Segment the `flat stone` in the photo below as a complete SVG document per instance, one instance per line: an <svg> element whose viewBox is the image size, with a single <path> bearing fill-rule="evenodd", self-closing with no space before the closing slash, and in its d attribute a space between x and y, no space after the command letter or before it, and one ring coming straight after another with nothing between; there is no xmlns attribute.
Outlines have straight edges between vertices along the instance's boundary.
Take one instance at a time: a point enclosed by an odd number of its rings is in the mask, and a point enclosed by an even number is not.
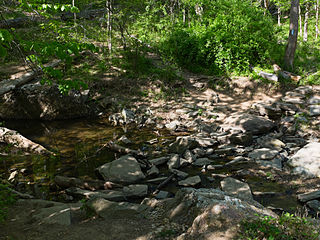
<svg viewBox="0 0 320 240"><path fill-rule="evenodd" d="M256 149L249 153L248 156L250 158L257 160L266 160L273 159L279 152L278 150L274 150L267 148L259 148L261 149Z"/></svg>
<svg viewBox="0 0 320 240"><path fill-rule="evenodd" d="M187 178L189 174L185 172L175 169L171 169L170 172L174 174L180 178L183 179Z"/></svg>
<svg viewBox="0 0 320 240"><path fill-rule="evenodd" d="M178 185L187 187L188 186L195 186L200 183L201 183L201 178L198 176L192 176L194 177L190 177L184 180L179 181L178 184Z"/></svg>
<svg viewBox="0 0 320 240"><path fill-rule="evenodd" d="M147 196L148 192L148 185L136 184L134 185L129 185L123 188L123 193L125 196L126 197L143 197Z"/></svg>
<svg viewBox="0 0 320 240"><path fill-rule="evenodd" d="M232 160L224 165L226 165L226 166L235 164L246 163L249 161L250 161L250 159L240 156L235 157L233 160Z"/></svg>
<svg viewBox="0 0 320 240"><path fill-rule="evenodd" d="M253 199L252 197L251 190L248 184L240 181L236 179L229 177L228 177L221 181L221 187L223 191L232 196L234 196L241 199Z"/></svg>
<svg viewBox="0 0 320 240"><path fill-rule="evenodd" d="M192 152L196 158L199 157L207 156L206 155L206 150L205 150L201 148L196 148L192 150Z"/></svg>
<svg viewBox="0 0 320 240"><path fill-rule="evenodd" d="M267 161L262 160L258 160L255 162L263 167L270 168L279 169L277 170L282 170L282 160L279 158L275 158L275 159Z"/></svg>
<svg viewBox="0 0 320 240"><path fill-rule="evenodd" d="M80 196L88 198L86 199L97 198L103 198L112 201L123 201L124 199L124 194L120 191L110 190L92 191L81 189L76 187L73 187L66 189L66 193L73 196Z"/></svg>
<svg viewBox="0 0 320 240"><path fill-rule="evenodd" d="M263 134L268 132L274 128L275 124L271 121L266 118L250 114L245 113L241 114L237 113L235 113L230 116L224 120L224 125L227 126L235 127L246 132L250 132L253 134Z"/></svg>
<svg viewBox="0 0 320 240"><path fill-rule="evenodd" d="M311 200L313 201L308 201L307 204L307 206L316 212L320 212L320 201L316 200Z"/></svg>
<svg viewBox="0 0 320 240"><path fill-rule="evenodd" d="M164 199L169 198L171 194L169 192L165 191L160 191L156 194L155 198L158 199Z"/></svg>
<svg viewBox="0 0 320 240"><path fill-rule="evenodd" d="M308 144L302 148L295 154L290 158L289 159L288 164L293 167L294 167L294 171L302 175L305 175L309 177L320 177L320 143L316 142L313 142Z"/></svg>
<svg viewBox="0 0 320 240"><path fill-rule="evenodd" d="M285 142L284 144L281 140L274 138L266 137L262 137L264 138L260 138L257 140L258 144L260 144L261 147L266 148L280 150L285 147Z"/></svg>
<svg viewBox="0 0 320 240"><path fill-rule="evenodd" d="M32 216L33 220L39 221L39 224L57 224L67 226L71 225L71 210L69 206L67 205L63 205L61 206L54 206L40 209L40 212L37 213Z"/></svg>
<svg viewBox="0 0 320 240"><path fill-rule="evenodd" d="M161 157L149 160L150 163L157 166L165 163L169 160L169 157L167 156L163 157Z"/></svg>
<svg viewBox="0 0 320 240"><path fill-rule="evenodd" d="M316 190L318 191L308 192L310 193L298 194L297 196L298 200L300 200L302 202L308 202L308 201L320 198L320 190Z"/></svg>
<svg viewBox="0 0 320 240"><path fill-rule="evenodd" d="M129 217L131 217L141 213L145 211L148 207L145 205L136 204L125 202L114 202L110 201L100 198L94 198L96 199L89 200L86 204L87 207L92 210L98 215L103 218L109 219L110 218L115 218L119 217L123 218L124 216Z"/></svg>
<svg viewBox="0 0 320 240"><path fill-rule="evenodd" d="M320 105L310 105L309 108L310 106L309 112L310 116L319 116L320 114Z"/></svg>
<svg viewBox="0 0 320 240"><path fill-rule="evenodd" d="M177 128L180 124L181 123L177 120L173 121L165 125L167 129L172 130L173 130L173 131L177 129Z"/></svg>
<svg viewBox="0 0 320 240"><path fill-rule="evenodd" d="M145 176L141 170L140 165L136 159L132 156L128 155L125 155L120 158L113 161L109 163L107 163L99 167L98 170L102 177L107 181L122 183L133 183L146 178L145 177Z"/></svg>
<svg viewBox="0 0 320 240"><path fill-rule="evenodd" d="M187 150L190 149L192 149L198 146L198 144L194 137L187 136L185 137L177 137L176 141L173 143L169 145L169 151L173 153L182 154Z"/></svg>
<svg viewBox="0 0 320 240"><path fill-rule="evenodd" d="M320 96L315 96L311 97L308 101L308 104L312 105L313 104L320 104Z"/></svg>
<svg viewBox="0 0 320 240"><path fill-rule="evenodd" d="M212 164L212 161L210 159L206 158L198 158L200 159L196 159L196 161L191 164L194 166L201 167L205 165Z"/></svg>
<svg viewBox="0 0 320 240"><path fill-rule="evenodd" d="M158 175L159 173L159 169L154 165L147 171L147 175L150 176Z"/></svg>
<svg viewBox="0 0 320 240"><path fill-rule="evenodd" d="M202 147L206 148L211 147L217 144L218 142L216 140L209 138L207 138L195 137L195 141L197 142L200 147Z"/></svg>
<svg viewBox="0 0 320 240"><path fill-rule="evenodd" d="M247 133L238 133L232 134L229 138L229 139L231 143L245 146L249 146L252 142L253 141L252 134L249 132L245 132Z"/></svg>
<svg viewBox="0 0 320 240"><path fill-rule="evenodd" d="M177 154L173 154L170 158L167 163L169 169L176 169L180 167L180 156Z"/></svg>

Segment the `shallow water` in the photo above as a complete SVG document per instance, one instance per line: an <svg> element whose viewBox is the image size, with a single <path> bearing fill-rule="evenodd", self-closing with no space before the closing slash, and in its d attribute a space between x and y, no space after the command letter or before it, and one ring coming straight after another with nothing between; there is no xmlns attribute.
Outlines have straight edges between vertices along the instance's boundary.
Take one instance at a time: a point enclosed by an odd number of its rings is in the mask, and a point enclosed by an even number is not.
<svg viewBox="0 0 320 240"><path fill-rule="evenodd" d="M116 153L112 152L105 148L100 149L104 144L111 140L119 139L122 135L126 135L133 143L125 146L135 150L139 149L150 153L156 151L161 154L166 151L166 146L177 138L166 131L156 131L147 128L139 129L133 127L126 129L119 127L110 126L105 119L88 120L80 119L79 120L57 121L46 122L34 121L12 121L4 123L6 127L17 130L23 135L31 140L40 144L57 153L57 155L49 157L28 155L30 156L9 155L1 157L0 166L0 173L4 173L7 177L10 170L27 168L26 174L19 177L19 182L27 183L31 186L36 183L42 187L41 191L49 191L49 186L55 175L61 175L95 179L95 169L99 166L105 163L113 160L120 156ZM295 195L290 192L287 187L263 178L247 176L243 178L250 186L253 192L257 191L262 192L276 192L276 195L270 195L255 196L255 199L264 205L284 209L285 211L294 212L299 206ZM219 188L220 184L221 178L216 178L209 181L207 177L211 177L212 173L226 174L232 176L238 169L244 169L248 167L240 164L212 171L201 172L201 168L190 167L186 167L181 170L189 173L189 176L199 175L202 180L202 185L198 187L215 188ZM171 182L162 189L174 194L179 188L176 182ZM162 167L160 176L169 176L170 174L166 167ZM219 164L227 162L232 159L219 159L213 164ZM157 138L159 142L153 145L148 144L147 141ZM155 189L159 183L149 184L150 189Z"/></svg>

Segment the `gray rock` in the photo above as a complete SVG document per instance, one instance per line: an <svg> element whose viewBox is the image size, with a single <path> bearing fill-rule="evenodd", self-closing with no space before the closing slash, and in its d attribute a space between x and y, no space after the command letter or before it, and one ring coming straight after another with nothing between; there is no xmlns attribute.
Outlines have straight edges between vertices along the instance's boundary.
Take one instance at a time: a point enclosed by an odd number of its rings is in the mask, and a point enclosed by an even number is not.
<svg viewBox="0 0 320 240"><path fill-rule="evenodd" d="M198 158L200 159L196 159L196 161L191 164L194 166L201 167L207 165L212 164L212 160L211 160L207 158Z"/></svg>
<svg viewBox="0 0 320 240"><path fill-rule="evenodd" d="M310 116L319 116L320 114L320 105L310 105L309 113L310 111Z"/></svg>
<svg viewBox="0 0 320 240"><path fill-rule="evenodd" d="M196 158L198 157L202 157L206 156L206 150L205 150L201 148L196 148L192 150L192 152Z"/></svg>
<svg viewBox="0 0 320 240"><path fill-rule="evenodd" d="M267 148L259 148L261 149L256 149L248 154L248 157L257 160L266 160L273 159L279 152L278 150L274 150Z"/></svg>
<svg viewBox="0 0 320 240"><path fill-rule="evenodd" d="M129 185L123 188L123 193L125 196L126 197L143 197L147 196L148 192L148 185L137 184L135 185Z"/></svg>
<svg viewBox="0 0 320 240"><path fill-rule="evenodd" d="M97 168L97 169L102 177L107 181L122 183L132 183L136 182L145 178L145 176L141 170L140 165L135 158L129 155L125 155L120 158L113 161L109 163L107 163Z"/></svg>
<svg viewBox="0 0 320 240"><path fill-rule="evenodd" d="M320 212L320 201L316 200L311 200L313 201L308 201L307 204L307 206L316 212Z"/></svg>
<svg viewBox="0 0 320 240"><path fill-rule="evenodd" d="M198 146L198 144L194 137L187 136L185 137L177 137L176 141L173 143L169 145L169 151L173 153L183 154L186 150L191 149L192 149Z"/></svg>
<svg viewBox="0 0 320 240"><path fill-rule="evenodd" d="M121 217L123 218L125 216L129 218L130 217L137 215L146 211L148 207L145 205L136 204L125 202L114 202L110 201L100 198L94 198L96 199L89 200L86 204L87 207L93 211L98 215L103 218L114 218Z"/></svg>
<svg viewBox="0 0 320 240"><path fill-rule="evenodd" d="M257 160L256 163L264 167L268 168L272 168L280 170L282 170L282 160L279 158L275 158L275 159L267 161L261 160Z"/></svg>
<svg viewBox="0 0 320 240"><path fill-rule="evenodd" d="M240 199L252 199L251 189L250 188L248 184L240 181L236 179L229 177L221 181L221 187L224 192L231 196L234 196Z"/></svg>
<svg viewBox="0 0 320 240"><path fill-rule="evenodd" d="M253 134L261 134L266 133L273 129L276 125L271 121L263 117L257 116L250 114L243 113L243 114L236 113L234 114L224 120L224 125L227 126L235 127L242 130L247 132L251 132Z"/></svg>
<svg viewBox="0 0 320 240"><path fill-rule="evenodd" d="M211 147L217 144L217 141L213 139L209 138L195 137L195 141L197 142L200 147L202 147L206 148Z"/></svg>
<svg viewBox="0 0 320 240"><path fill-rule="evenodd" d="M173 121L165 125L167 129L168 128L169 130L173 130L173 131L177 129L177 127L181 124L178 120L174 120L176 121Z"/></svg>
<svg viewBox="0 0 320 240"><path fill-rule="evenodd" d="M159 169L154 165L147 171L147 175L150 176L158 175L159 173Z"/></svg>
<svg viewBox="0 0 320 240"><path fill-rule="evenodd" d="M298 200L300 200L302 202L308 202L308 201L320 198L320 190L316 190L318 191L313 191L308 193L300 194L297 195Z"/></svg>
<svg viewBox="0 0 320 240"><path fill-rule="evenodd" d="M190 150L186 150L184 154L183 153L183 158L185 159L190 163L194 162L196 159L196 158L192 153Z"/></svg>
<svg viewBox="0 0 320 240"><path fill-rule="evenodd" d="M261 147L266 148L280 150L285 147L285 143L284 143L278 139L270 137L262 137L257 140L257 142Z"/></svg>
<svg viewBox="0 0 320 240"><path fill-rule="evenodd" d="M57 84L49 85L42 85L39 83L35 84L26 84L20 88L0 96L0 119L42 119L46 120L65 119L70 119L97 115L97 106L88 101L87 95L84 95L77 91L72 91L64 95L60 93L60 92Z"/></svg>
<svg viewBox="0 0 320 240"><path fill-rule="evenodd" d="M71 187L71 188L66 189L66 193L73 196L80 196L84 197L88 199L95 198L103 198L112 201L122 201L124 200L124 196L122 192L113 190L109 190L93 191L86 190L75 187Z"/></svg>
<svg viewBox="0 0 320 240"><path fill-rule="evenodd" d="M239 230L240 222L244 220L256 218L259 215L268 215L276 217L276 214L265 208L254 200L249 200L243 201L237 198L232 197L221 191L216 189L203 189L184 188L178 191L174 199L167 203L169 207L166 214L172 222L184 223L191 227L176 239L182 240L201 239L233 239Z"/></svg>
<svg viewBox="0 0 320 240"><path fill-rule="evenodd" d="M150 163L157 166L165 163L169 160L169 157L167 156L163 157L162 157L149 160Z"/></svg>
<svg viewBox="0 0 320 240"><path fill-rule="evenodd" d="M226 166L234 164L247 163L249 160L250 162L250 159L240 156L238 156L236 157L232 160L224 165L226 165Z"/></svg>
<svg viewBox="0 0 320 240"><path fill-rule="evenodd" d="M320 177L320 143L316 142L313 142L308 144L301 149L289 159L288 164L293 167L294 167L295 172L305 175L309 177L314 177L312 176Z"/></svg>
<svg viewBox="0 0 320 240"><path fill-rule="evenodd" d="M179 181L178 184L181 186L195 186L199 184L200 182L201 184L201 178L198 176L192 176L194 177L190 177L184 180Z"/></svg>
<svg viewBox="0 0 320 240"><path fill-rule="evenodd" d="M164 199L169 198L171 194L169 192L165 191L160 191L156 194L155 198L158 199Z"/></svg>
<svg viewBox="0 0 320 240"><path fill-rule="evenodd" d="M175 169L171 169L170 172L175 174L178 178L183 179L187 178L189 174L185 172Z"/></svg>
<svg viewBox="0 0 320 240"><path fill-rule="evenodd" d="M121 113L122 116L124 120L124 123L129 124L129 123L133 123L135 120L135 113L132 111L127 109L123 109Z"/></svg>
<svg viewBox="0 0 320 240"><path fill-rule="evenodd" d="M119 137L119 141L124 142L122 143L128 144L132 143L132 141L128 139L124 134L120 139Z"/></svg>
<svg viewBox="0 0 320 240"><path fill-rule="evenodd" d="M312 86L299 86L301 87L297 87L294 91L303 95L310 94L313 90L312 91Z"/></svg>
<svg viewBox="0 0 320 240"><path fill-rule="evenodd" d="M180 156L177 154L173 154L170 158L167 163L169 169L176 169L180 167Z"/></svg>
<svg viewBox="0 0 320 240"><path fill-rule="evenodd" d="M320 104L320 96L315 96L311 97L308 101L308 104L312 105L313 104Z"/></svg>
<svg viewBox="0 0 320 240"><path fill-rule="evenodd" d="M221 146L217 149L215 151L216 154L221 155L232 155L236 149L236 148L228 146L228 145L224 146Z"/></svg>
<svg viewBox="0 0 320 240"><path fill-rule="evenodd" d="M39 221L39 224L57 224L67 226L71 225L71 210L69 206L67 205L63 205L61 206L55 206L39 209L41 210L32 216L32 217L35 221Z"/></svg>
<svg viewBox="0 0 320 240"><path fill-rule="evenodd" d="M249 146L252 142L253 141L252 134L249 132L245 132L247 133L236 133L232 134L229 138L231 143L245 146Z"/></svg>

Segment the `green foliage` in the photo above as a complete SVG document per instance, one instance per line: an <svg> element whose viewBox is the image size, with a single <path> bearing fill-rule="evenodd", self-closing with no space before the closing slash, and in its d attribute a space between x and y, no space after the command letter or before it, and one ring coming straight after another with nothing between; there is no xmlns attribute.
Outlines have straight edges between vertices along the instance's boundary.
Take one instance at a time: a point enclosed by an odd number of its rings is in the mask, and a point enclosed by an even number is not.
<svg viewBox="0 0 320 240"><path fill-rule="evenodd" d="M7 53L7 48L11 47L10 46L10 42L14 39L13 38L9 31L5 29L0 29L0 58L2 58L6 57Z"/></svg>
<svg viewBox="0 0 320 240"><path fill-rule="evenodd" d="M10 191L12 190L9 190L8 186L0 183L0 223L4 221L6 217L8 205L9 206L16 202L15 195Z"/></svg>
<svg viewBox="0 0 320 240"><path fill-rule="evenodd" d="M258 240L262 239L273 240L316 240L320 236L318 230L314 226L310 219L299 217L294 216L293 214L286 213L278 218L276 218L269 216L260 217L259 219L251 221L243 221L242 226L241 232L237 240Z"/></svg>

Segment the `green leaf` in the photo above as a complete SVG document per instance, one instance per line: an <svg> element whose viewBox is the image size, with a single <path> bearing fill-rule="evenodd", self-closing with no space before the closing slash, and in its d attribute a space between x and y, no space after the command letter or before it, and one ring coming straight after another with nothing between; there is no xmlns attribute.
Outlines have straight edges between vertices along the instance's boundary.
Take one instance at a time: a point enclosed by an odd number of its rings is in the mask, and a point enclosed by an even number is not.
<svg viewBox="0 0 320 240"><path fill-rule="evenodd" d="M7 51L6 48L4 48L1 44L0 47L0 57L2 58L6 56L7 55Z"/></svg>
<svg viewBox="0 0 320 240"><path fill-rule="evenodd" d="M70 11L73 13L79 13L80 11L76 6L72 6L74 7L71 7Z"/></svg>

